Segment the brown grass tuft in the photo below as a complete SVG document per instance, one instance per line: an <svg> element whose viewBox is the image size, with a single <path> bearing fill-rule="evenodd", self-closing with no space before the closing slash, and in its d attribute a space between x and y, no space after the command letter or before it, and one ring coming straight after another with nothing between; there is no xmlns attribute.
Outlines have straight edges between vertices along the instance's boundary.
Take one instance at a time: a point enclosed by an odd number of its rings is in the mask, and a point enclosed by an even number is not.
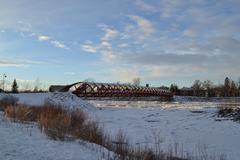
<svg viewBox="0 0 240 160"><path fill-rule="evenodd" d="M4 96L4 97L0 99L0 111L4 111L8 106L15 106L17 103L19 99L18 98L11 95L8 95Z"/></svg>
<svg viewBox="0 0 240 160"><path fill-rule="evenodd" d="M39 120L39 125L41 130L45 132L49 137L56 140L57 139L63 140L68 137L70 136L76 138L77 138L88 141L94 143L102 145L104 141L104 133L103 128L99 126L98 122L88 120L87 115L83 112L79 110L75 111L68 111L64 110L62 106L50 104L48 103L42 108Z"/></svg>
<svg viewBox="0 0 240 160"><path fill-rule="evenodd" d="M5 110L5 115L10 118L11 118L15 121L18 120L22 122L31 121L37 121L39 116L40 110L40 108L34 107L28 107L24 105L19 105L17 106L7 106Z"/></svg>
<svg viewBox="0 0 240 160"><path fill-rule="evenodd" d="M39 128L48 136L52 139L57 140L57 139L62 140L64 140L66 137L67 136L71 121L71 117L67 114L65 112L60 106L51 106L47 105L42 108L39 119Z"/></svg>

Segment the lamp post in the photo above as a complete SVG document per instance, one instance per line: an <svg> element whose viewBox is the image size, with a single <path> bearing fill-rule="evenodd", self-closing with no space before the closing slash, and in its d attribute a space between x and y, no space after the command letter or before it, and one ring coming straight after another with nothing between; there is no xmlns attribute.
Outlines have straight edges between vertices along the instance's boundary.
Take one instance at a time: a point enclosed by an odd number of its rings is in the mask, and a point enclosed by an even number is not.
<svg viewBox="0 0 240 160"><path fill-rule="evenodd" d="M5 79L7 76L5 73L1 76L3 76L2 87L4 88L2 88L4 92Z"/></svg>

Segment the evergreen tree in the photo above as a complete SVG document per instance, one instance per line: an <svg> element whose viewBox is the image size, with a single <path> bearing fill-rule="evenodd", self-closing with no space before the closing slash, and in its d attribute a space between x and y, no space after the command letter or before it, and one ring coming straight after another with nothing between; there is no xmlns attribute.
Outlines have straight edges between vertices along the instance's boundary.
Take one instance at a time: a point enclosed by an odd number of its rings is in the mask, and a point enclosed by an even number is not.
<svg viewBox="0 0 240 160"><path fill-rule="evenodd" d="M173 84L171 84L170 89L171 93L174 93L175 89Z"/></svg>
<svg viewBox="0 0 240 160"><path fill-rule="evenodd" d="M18 85L16 79L14 79L12 86L12 93L18 93Z"/></svg>
<svg viewBox="0 0 240 160"><path fill-rule="evenodd" d="M175 84L171 84L170 89L171 93L175 94L176 96L179 92L179 89L177 85Z"/></svg>
<svg viewBox="0 0 240 160"><path fill-rule="evenodd" d="M230 79L227 77L226 76L224 83L224 96L226 97L230 96L230 92L229 94L230 90Z"/></svg>

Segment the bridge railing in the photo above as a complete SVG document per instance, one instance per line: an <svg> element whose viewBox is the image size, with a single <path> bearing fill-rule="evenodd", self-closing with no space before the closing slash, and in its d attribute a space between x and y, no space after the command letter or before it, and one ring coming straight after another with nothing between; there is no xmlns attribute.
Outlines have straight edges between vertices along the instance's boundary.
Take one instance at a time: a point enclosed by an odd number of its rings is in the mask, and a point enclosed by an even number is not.
<svg viewBox="0 0 240 160"><path fill-rule="evenodd" d="M169 90L166 90L155 87L147 87L130 85L124 84L104 83L99 83L83 82L79 82L71 85L66 86L60 89L62 90L59 91L70 91L80 97L148 97L152 96L167 97L171 97L173 96Z"/></svg>

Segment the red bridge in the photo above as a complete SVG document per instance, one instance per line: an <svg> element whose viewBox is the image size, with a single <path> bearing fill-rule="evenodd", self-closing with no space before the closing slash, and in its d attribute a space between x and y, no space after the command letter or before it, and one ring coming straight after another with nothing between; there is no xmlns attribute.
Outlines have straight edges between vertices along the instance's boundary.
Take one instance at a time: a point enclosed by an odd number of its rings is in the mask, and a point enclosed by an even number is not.
<svg viewBox="0 0 240 160"><path fill-rule="evenodd" d="M69 91L75 94L80 97L130 97L128 98L135 97L151 97L168 98L172 98L172 93L168 90L162 89L155 87L148 87L129 85L125 84L103 83L82 82L79 82L70 85L64 86L52 86L50 87L50 91L54 91L67 92Z"/></svg>

